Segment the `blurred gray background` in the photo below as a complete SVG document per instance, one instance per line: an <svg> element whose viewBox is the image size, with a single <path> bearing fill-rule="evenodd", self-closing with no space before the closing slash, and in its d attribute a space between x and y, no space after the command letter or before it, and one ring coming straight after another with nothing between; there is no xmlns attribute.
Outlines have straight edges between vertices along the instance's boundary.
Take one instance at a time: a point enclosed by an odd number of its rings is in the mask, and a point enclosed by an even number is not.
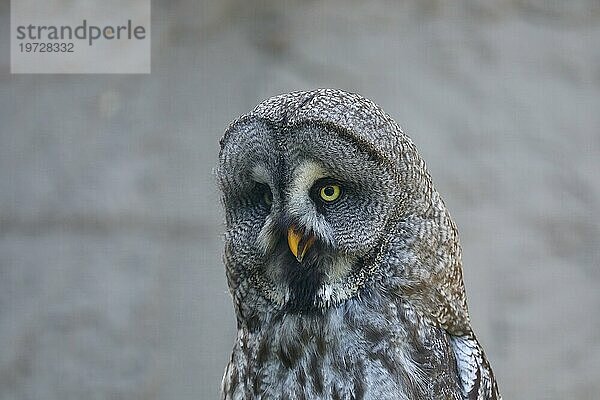
<svg viewBox="0 0 600 400"><path fill-rule="evenodd" d="M0 3L0 373L0 399L217 399L221 376L233 341L235 324L221 260L223 221L213 172L218 154L218 140L229 122L268 96L292 90L332 86L362 93L386 109L416 142L459 227L464 251L464 272L473 324L491 359L505 399L595 399L600 390L600 1L315 1L153 1L151 75L9 75L8 0Z"/></svg>

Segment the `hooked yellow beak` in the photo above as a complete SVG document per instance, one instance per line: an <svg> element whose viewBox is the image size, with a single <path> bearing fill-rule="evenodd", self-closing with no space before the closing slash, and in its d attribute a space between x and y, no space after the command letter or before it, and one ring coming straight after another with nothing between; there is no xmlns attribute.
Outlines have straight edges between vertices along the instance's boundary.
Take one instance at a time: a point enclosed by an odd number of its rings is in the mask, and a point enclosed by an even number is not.
<svg viewBox="0 0 600 400"><path fill-rule="evenodd" d="M302 232L298 230L293 226L288 229L288 244L291 251L298 261L301 262L309 248L314 244L315 238L314 236L310 235L308 237L304 236Z"/></svg>

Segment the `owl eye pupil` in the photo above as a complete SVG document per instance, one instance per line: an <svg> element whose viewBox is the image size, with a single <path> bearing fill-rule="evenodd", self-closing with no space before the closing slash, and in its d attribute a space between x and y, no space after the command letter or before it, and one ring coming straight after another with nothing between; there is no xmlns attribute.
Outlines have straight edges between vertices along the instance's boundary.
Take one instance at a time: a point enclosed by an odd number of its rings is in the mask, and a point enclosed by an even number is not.
<svg viewBox="0 0 600 400"><path fill-rule="evenodd" d="M321 200L327 203L331 203L335 201L340 197L341 193L341 185L334 183L325 183L325 184L318 186L318 192Z"/></svg>

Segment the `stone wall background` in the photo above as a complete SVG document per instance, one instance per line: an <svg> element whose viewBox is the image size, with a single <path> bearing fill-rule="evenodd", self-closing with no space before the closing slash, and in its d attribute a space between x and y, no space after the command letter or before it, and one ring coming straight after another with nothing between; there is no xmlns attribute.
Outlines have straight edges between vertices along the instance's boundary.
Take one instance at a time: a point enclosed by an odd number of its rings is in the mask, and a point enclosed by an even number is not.
<svg viewBox="0 0 600 400"><path fill-rule="evenodd" d="M233 339L235 324L220 257L222 217L213 173L221 134L231 120L268 96L295 89L337 87L360 92L384 107L416 142L460 229L464 254L465 277L473 323L485 346L506 399L593 399L600 390L600 177L600 4L596 1L434 1L258 1L154 1L152 75L9 75L8 1L0 3L0 177L0 399L215 399Z"/></svg>

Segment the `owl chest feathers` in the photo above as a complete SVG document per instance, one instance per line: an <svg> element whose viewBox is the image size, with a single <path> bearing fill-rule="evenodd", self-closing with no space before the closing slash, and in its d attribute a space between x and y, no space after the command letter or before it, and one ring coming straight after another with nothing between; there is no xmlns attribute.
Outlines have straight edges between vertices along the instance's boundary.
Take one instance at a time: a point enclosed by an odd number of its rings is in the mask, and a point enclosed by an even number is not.
<svg viewBox="0 0 600 400"><path fill-rule="evenodd" d="M374 294L351 300L321 313L270 315L253 330L241 324L231 358L223 378L223 399L428 399L444 394L444 398L459 398L459 380L454 355L449 345L449 338L445 332L426 323L410 306Z"/></svg>

